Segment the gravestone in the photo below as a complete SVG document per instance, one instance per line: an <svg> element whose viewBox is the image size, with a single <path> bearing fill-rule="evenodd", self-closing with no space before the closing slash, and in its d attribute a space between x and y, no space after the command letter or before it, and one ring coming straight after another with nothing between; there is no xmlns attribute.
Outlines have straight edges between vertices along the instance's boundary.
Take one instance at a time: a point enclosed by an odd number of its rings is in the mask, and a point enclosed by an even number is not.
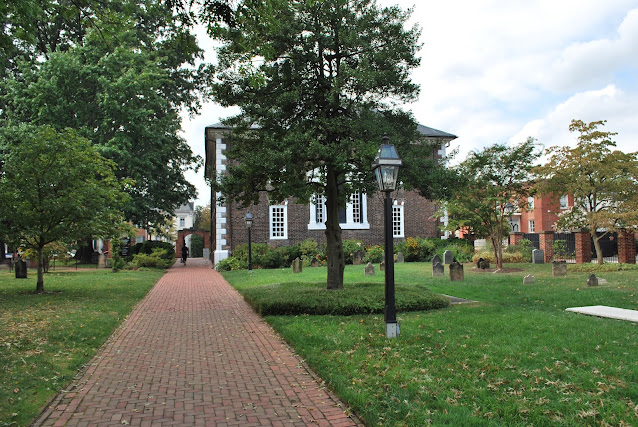
<svg viewBox="0 0 638 427"><path fill-rule="evenodd" d="M397 253L396 262L399 263L403 263L404 261L404 256L401 251Z"/></svg>
<svg viewBox="0 0 638 427"><path fill-rule="evenodd" d="M300 258L298 256L292 263L292 269L293 273L301 273L302 271L302 262Z"/></svg>
<svg viewBox="0 0 638 427"><path fill-rule="evenodd" d="M371 262L367 262L369 263L365 266L365 275L368 276L373 276L375 275L375 271L374 266Z"/></svg>
<svg viewBox="0 0 638 427"><path fill-rule="evenodd" d="M438 263L442 264L442 260L441 259L438 255L438 254L434 256L432 260L432 265L436 265L434 264Z"/></svg>
<svg viewBox="0 0 638 427"><path fill-rule="evenodd" d="M379 271L385 271L385 261L382 261L379 266Z"/></svg>
<svg viewBox="0 0 638 427"><path fill-rule="evenodd" d="M100 253L98 257L98 267L101 268L105 268L107 265L107 257L105 254L101 253Z"/></svg>
<svg viewBox="0 0 638 427"><path fill-rule="evenodd" d="M544 251L539 249L535 249L533 250L532 251L532 263L535 264L543 264L545 263L544 258Z"/></svg>
<svg viewBox="0 0 638 427"><path fill-rule="evenodd" d="M435 263L432 268L432 275L436 277L437 276L444 276L444 266L439 262Z"/></svg>
<svg viewBox="0 0 638 427"><path fill-rule="evenodd" d="M599 284L599 281L597 277L592 273L591 275L590 273L587 283L587 285L591 287L600 285Z"/></svg>
<svg viewBox="0 0 638 427"><path fill-rule="evenodd" d="M531 274L524 277L523 284L534 284L535 282L535 277Z"/></svg>
<svg viewBox="0 0 638 427"><path fill-rule="evenodd" d="M553 261L552 266L552 272L553 276L557 276L562 277L567 276L567 266L565 261Z"/></svg>
<svg viewBox="0 0 638 427"><path fill-rule="evenodd" d="M598 284L601 285L606 284L608 283L606 279L602 278L598 278Z"/></svg>
<svg viewBox="0 0 638 427"><path fill-rule="evenodd" d="M449 268L450 274L450 280L453 281L463 281L464 279L464 274L463 265L455 261L450 264Z"/></svg>
<svg viewBox="0 0 638 427"><path fill-rule="evenodd" d="M365 256L364 252L359 250L360 251L355 251L353 254L353 265L359 265L363 264L364 254Z"/></svg>
<svg viewBox="0 0 638 427"><path fill-rule="evenodd" d="M484 269L488 269L490 268L490 264L489 260L488 260L481 258L480 257L477 263L477 268L484 270Z"/></svg>
<svg viewBox="0 0 638 427"><path fill-rule="evenodd" d="M318 259L315 257L313 257L310 263L310 266L313 267L318 267L319 263Z"/></svg>
<svg viewBox="0 0 638 427"><path fill-rule="evenodd" d="M15 277L18 278L27 278L27 266L25 262L22 258L18 258L14 265L15 273Z"/></svg>
<svg viewBox="0 0 638 427"><path fill-rule="evenodd" d="M454 259L454 257L452 251L448 250L446 250L443 255L444 260L444 264L449 265L453 263Z"/></svg>

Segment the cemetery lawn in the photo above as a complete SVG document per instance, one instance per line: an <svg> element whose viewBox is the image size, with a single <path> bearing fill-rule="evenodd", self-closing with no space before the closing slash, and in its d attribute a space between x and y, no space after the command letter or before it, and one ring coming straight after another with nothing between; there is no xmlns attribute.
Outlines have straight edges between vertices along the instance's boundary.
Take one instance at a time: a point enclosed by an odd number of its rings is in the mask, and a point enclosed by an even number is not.
<svg viewBox="0 0 638 427"><path fill-rule="evenodd" d="M446 277L432 277L430 263L404 263L395 265L396 282L405 285L423 285L435 292L478 301L430 311L398 312L402 332L397 339L385 339L383 315L329 316L265 316L267 320L367 425L399 426L456 425L471 426L548 425L638 425L638 324L565 312L566 307L605 305L629 309L638 308L638 275L636 270L595 273L608 282L597 287L586 286L589 272L570 271L567 277L552 277L550 265L512 264L505 267L524 268L524 272L497 274L474 271L471 264L465 264L465 281L450 283L446 266ZM325 280L326 268L305 268L301 274L294 274L289 270L255 270L251 276L245 271L224 272L225 278L241 292L248 288L286 282L316 282ZM346 266L345 287L360 282L384 282L382 272L372 277L363 275L363 266ZM532 273L536 278L535 285L522 285L523 277Z"/></svg>
<svg viewBox="0 0 638 427"><path fill-rule="evenodd" d="M36 275L30 270L28 279L15 279L14 275L4 271L0 273L0 426L19 425L29 425L60 390L69 385L76 374L95 354L97 350L163 274L161 270L135 271L121 271L115 274L108 268L64 272L49 272L44 278L45 294L34 294Z"/></svg>

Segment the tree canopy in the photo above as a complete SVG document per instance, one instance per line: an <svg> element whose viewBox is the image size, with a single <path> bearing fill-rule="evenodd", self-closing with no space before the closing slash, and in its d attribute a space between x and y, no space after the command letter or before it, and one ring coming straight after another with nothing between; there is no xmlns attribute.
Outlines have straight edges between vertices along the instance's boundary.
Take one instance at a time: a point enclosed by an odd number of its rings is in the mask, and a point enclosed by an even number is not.
<svg viewBox="0 0 638 427"><path fill-rule="evenodd" d="M496 261L497 268L502 268L502 241L508 234L510 227L508 221L511 215L527 207L527 198L532 190L532 170L534 161L540 156L540 152L536 151L536 143L533 137L524 142L514 146L508 146L504 144L495 144L482 150L471 152L466 159L458 165L457 171L463 182L456 195L445 204L449 218L448 230L463 230L474 234L480 238L488 238L492 244Z"/></svg>
<svg viewBox="0 0 638 427"><path fill-rule="evenodd" d="M0 129L0 149L3 153L3 163L0 178L0 234L7 236L9 241L38 251L38 269L37 292L43 292L42 253L45 245L54 242L72 242L88 234L99 236L111 236L122 222L121 208L128 198L114 174L115 164L101 156L88 140L80 136L76 131L69 129L58 131L49 126L22 125Z"/></svg>
<svg viewBox="0 0 638 427"><path fill-rule="evenodd" d="M173 13L161 0L131 1L109 1L85 0L81 2L62 0L46 0L35 2L18 0L5 8L4 60L8 65L9 75L0 85L0 115L5 126L26 123L50 126L58 130L72 128L99 148L101 154L115 162L117 178L128 179L127 193L131 196L124 210L127 219L140 226L156 223L171 215L172 211L196 195L195 187L184 178L184 171L195 166L199 161L179 134L181 128L180 109L197 110L199 105L198 95L206 85L201 70L193 65L202 54L188 26L180 26Z"/></svg>
<svg viewBox="0 0 638 427"><path fill-rule="evenodd" d="M410 13L396 7L380 8L372 0L337 0L305 2L282 0L246 0L234 12L234 26L219 24L209 26L210 34L224 43L219 50L218 82L213 86L213 98L224 106L239 106L242 112L225 122L233 128L230 146L226 154L232 162L227 174L218 178L217 187L227 198L246 205L259 201L259 191L267 191L271 201L281 201L289 196L306 203L313 195L325 195L327 220L328 289L342 288L344 261L338 212L353 193L377 191L370 168L384 133L388 134L407 165L416 165L416 159L430 159L431 165L438 166L432 158L432 146L414 144L419 138L414 118L397 107L398 103L414 101L418 95L418 86L411 82L410 71L420 63L417 57L419 29L404 27ZM427 193L436 187L427 177L437 179L434 167L431 175L421 168L421 182L405 182Z"/></svg>
<svg viewBox="0 0 638 427"><path fill-rule="evenodd" d="M600 130L606 121L597 121L586 123L580 120L572 120L568 130L578 133L577 143L575 147L564 146L547 148L548 162L534 171L539 177L537 188L542 194L552 194L557 196L571 194L574 198L574 206L559 217L557 228L566 230L587 228L590 232L596 249L598 263L602 265L603 259L599 241L607 233L624 229L638 229L638 152L626 153L612 149L617 145L611 138L617 133Z"/></svg>

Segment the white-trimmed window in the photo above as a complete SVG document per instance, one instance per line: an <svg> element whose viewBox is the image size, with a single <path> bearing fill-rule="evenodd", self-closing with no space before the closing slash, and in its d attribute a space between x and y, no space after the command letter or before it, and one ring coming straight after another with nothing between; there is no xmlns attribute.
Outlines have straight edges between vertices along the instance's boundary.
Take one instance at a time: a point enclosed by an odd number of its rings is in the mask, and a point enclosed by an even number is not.
<svg viewBox="0 0 638 427"><path fill-rule="evenodd" d="M535 221L533 220L529 220L529 224L528 231L530 233L535 233Z"/></svg>
<svg viewBox="0 0 638 427"><path fill-rule="evenodd" d="M393 237L400 237L400 238L404 237L404 207L403 202L395 200L393 204L392 211L392 221Z"/></svg>
<svg viewBox="0 0 638 427"><path fill-rule="evenodd" d="M179 227L183 229L185 226L185 218L181 217L179 219Z"/></svg>
<svg viewBox="0 0 638 427"><path fill-rule="evenodd" d="M567 195L564 195L560 197L560 209L567 209L568 207L568 199Z"/></svg>
<svg viewBox="0 0 638 427"><path fill-rule="evenodd" d="M270 225L270 239L275 240L287 239L287 201L281 204L277 205L271 205L269 209Z"/></svg>
<svg viewBox="0 0 638 427"><path fill-rule="evenodd" d="M341 208L339 212L339 222L342 229L370 229L367 219L367 197L364 193L355 192L350 196L350 201L345 208ZM308 230L324 230L327 217L327 213L325 203L325 196L321 195L316 195L311 198L310 207L310 218L308 226Z"/></svg>

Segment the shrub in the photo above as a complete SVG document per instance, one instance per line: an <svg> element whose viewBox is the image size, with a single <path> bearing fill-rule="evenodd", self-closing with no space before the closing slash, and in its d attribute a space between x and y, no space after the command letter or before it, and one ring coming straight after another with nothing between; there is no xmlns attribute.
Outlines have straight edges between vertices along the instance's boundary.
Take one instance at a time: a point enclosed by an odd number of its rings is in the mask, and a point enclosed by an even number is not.
<svg viewBox="0 0 638 427"><path fill-rule="evenodd" d="M508 253L520 253L522 257L522 262L526 262L531 263L532 261L532 250L534 249L533 242L527 239L522 239L518 245L510 245L504 250Z"/></svg>
<svg viewBox="0 0 638 427"><path fill-rule="evenodd" d="M300 245L300 251L304 259L314 257L318 252L318 245L316 241L312 239L305 239Z"/></svg>
<svg viewBox="0 0 638 427"><path fill-rule="evenodd" d="M503 263L522 263L522 254L518 252L503 252ZM494 263L495 259L493 251L481 251L474 254L472 258L472 263L477 263L480 257L484 259Z"/></svg>
<svg viewBox="0 0 638 427"><path fill-rule="evenodd" d="M166 251L162 253L162 258L173 261L175 257L175 248L173 244L167 242L147 240L143 242L135 244L131 249L130 253L132 257L133 256L140 253L149 255L153 253L154 249L162 249Z"/></svg>
<svg viewBox="0 0 638 427"><path fill-rule="evenodd" d="M190 241L190 257L202 257L203 255L204 241L204 237L198 234L192 234Z"/></svg>
<svg viewBox="0 0 638 427"><path fill-rule="evenodd" d="M132 267L162 268L163 269L169 268L175 263L174 252L160 248L154 248L151 254L141 253L134 255L131 264ZM167 253L172 256L167 259Z"/></svg>
<svg viewBox="0 0 638 427"><path fill-rule="evenodd" d="M261 315L355 315L360 314L383 313L384 309L384 285L367 283L351 284L340 290L327 290L323 283L288 283L263 286L243 289L242 293L246 301ZM428 310L441 308L449 306L449 300L428 290L423 286L411 286L396 284L396 307L399 312Z"/></svg>
<svg viewBox="0 0 638 427"><path fill-rule="evenodd" d="M343 241L343 246L345 261L346 264L353 264L353 256L355 252L363 249L363 244L361 241L352 239L347 239Z"/></svg>
<svg viewBox="0 0 638 427"><path fill-rule="evenodd" d="M294 259L299 258L305 259L306 257L302 252L301 245L297 244L297 245L288 246L284 246L279 248L278 249L282 256L284 266L287 267L291 266Z"/></svg>
<svg viewBox="0 0 638 427"><path fill-rule="evenodd" d="M371 246L367 246L365 249L364 261L366 262L377 263L382 262L384 253L383 247L379 245L375 245Z"/></svg>
<svg viewBox="0 0 638 427"><path fill-rule="evenodd" d="M473 245L469 242L462 239L454 239L453 243L449 243L443 247L439 248L437 252L443 260L443 254L446 250L450 250L453 254L455 260L462 263L471 261L475 253Z"/></svg>
<svg viewBox="0 0 638 427"><path fill-rule="evenodd" d="M245 268L240 260L234 257L229 257L222 260L217 263L215 267L217 271L226 271L237 270Z"/></svg>
<svg viewBox="0 0 638 427"><path fill-rule="evenodd" d="M420 244L417 239L412 237L408 237L404 243L404 250L403 254L404 254L405 261L409 262L413 262L422 261L421 256L420 248Z"/></svg>
<svg viewBox="0 0 638 427"><path fill-rule="evenodd" d="M126 263L124 259L121 255L121 249L123 243L121 239L116 238L111 240L112 262L112 272L117 272L122 269L126 267Z"/></svg>

